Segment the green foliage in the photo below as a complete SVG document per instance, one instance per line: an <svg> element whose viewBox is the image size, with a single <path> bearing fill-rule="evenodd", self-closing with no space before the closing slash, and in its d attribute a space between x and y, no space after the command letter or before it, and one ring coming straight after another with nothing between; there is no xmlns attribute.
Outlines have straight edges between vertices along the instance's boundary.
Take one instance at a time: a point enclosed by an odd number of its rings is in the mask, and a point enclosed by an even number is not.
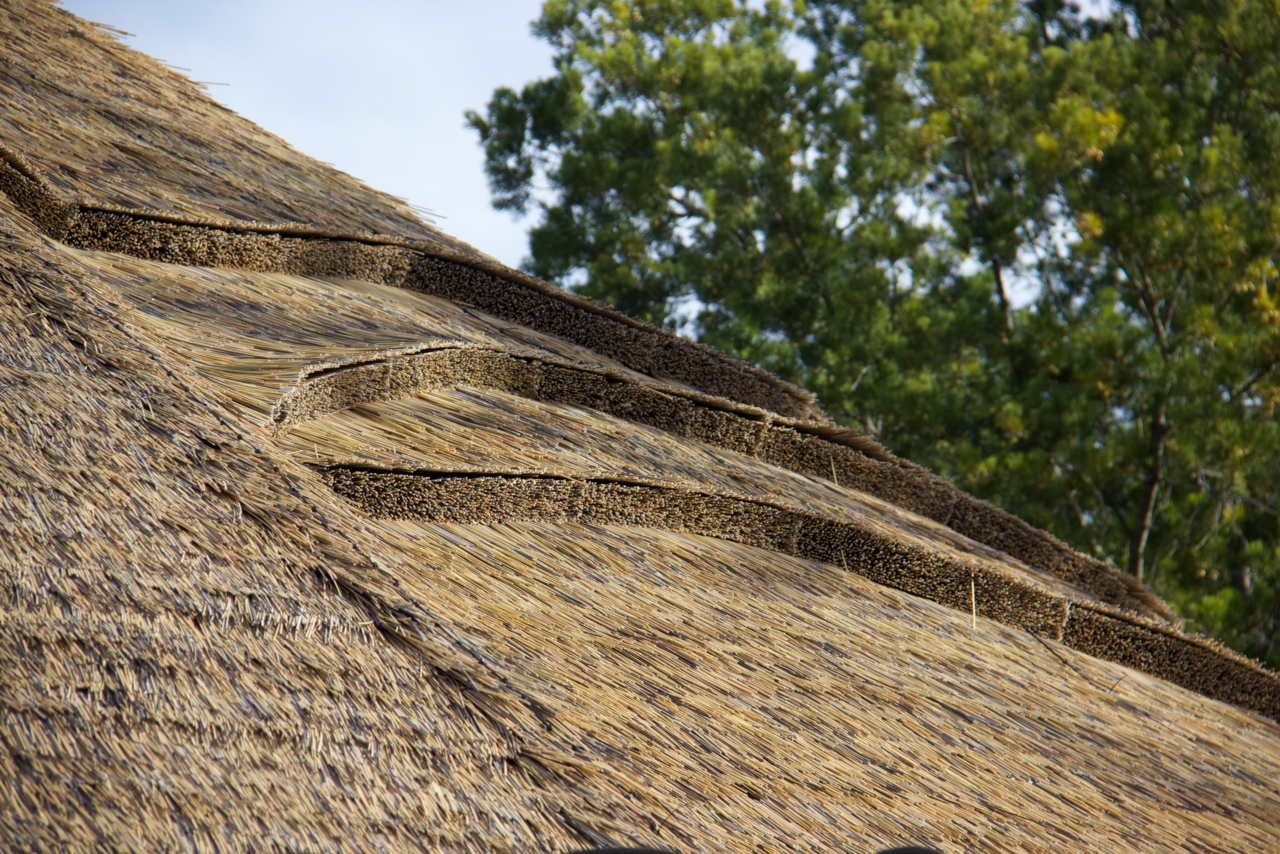
<svg viewBox="0 0 1280 854"><path fill-rule="evenodd" d="M534 32L556 48L556 74L517 91L498 90L483 115L473 113L498 207L535 215L528 269L654 322L675 326L813 389L833 416L873 432L892 448L1152 583L1200 628L1251 654L1280 665L1280 440L1273 412L1280 395L1280 310L1275 262L1280 236L1280 69L1269 58L1280 37L1280 12L1265 2L1120 3L1096 19L1055 1L853 0L547 0Z"/></svg>

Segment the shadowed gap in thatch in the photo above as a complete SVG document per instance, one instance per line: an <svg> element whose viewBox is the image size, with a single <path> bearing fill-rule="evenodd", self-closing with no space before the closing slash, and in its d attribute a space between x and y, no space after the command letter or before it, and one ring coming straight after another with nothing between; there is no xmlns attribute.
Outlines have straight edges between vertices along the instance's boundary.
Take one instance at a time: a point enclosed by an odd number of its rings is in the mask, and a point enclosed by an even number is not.
<svg viewBox="0 0 1280 854"><path fill-rule="evenodd" d="M710 392L800 420L818 415L810 395L759 370L570 295L483 258L448 247L425 246L377 236L334 234L302 227L202 221L194 224L173 216L64 203L20 156L6 150L0 157L0 185L47 234L81 248L120 252L144 259L269 271L359 278L418 289L478 307L497 316L565 338L609 356L642 373L673 378ZM994 507L956 495L944 520L954 530L1012 553L1021 539L1042 553L1030 564L1043 564L1046 546L1071 561L1093 562ZM1210 650L1214 659L1192 681L1217 680L1202 692L1219 697L1241 693L1257 695L1256 679L1224 687L1223 668L1234 673L1234 658L1204 641L1160 629L1159 637L1180 638L1185 649ZM1151 660L1177 659L1185 665L1187 657L1157 639L1141 653L1113 652L1149 672L1164 672L1164 665L1152 669ZM1262 677L1264 695L1276 680L1249 661L1244 668ZM1114 581L1132 589L1118 572L1099 564ZM938 479L934 495L955 489ZM1258 700L1229 700L1256 709ZM1080 637L1107 634L1095 626ZM800 443L832 438L809 434ZM911 464L894 460L891 464L910 471ZM835 456L828 450L824 457L830 466ZM1119 622L1141 627L1142 620ZM921 484L934 477L925 471Z"/></svg>
<svg viewBox="0 0 1280 854"><path fill-rule="evenodd" d="M411 287L473 304L490 313L583 344L644 373L672 377L724 397L787 416L813 416L812 396L752 367L557 290L537 280L509 270L505 279L482 267L482 260L433 257L390 238L328 235L294 227L190 225L175 217L70 205L60 200L38 173L15 152L0 149L0 185L51 234L81 248L121 252L133 256L188 265L226 266L356 278ZM870 491L1057 576L1094 589L1109 602L1175 623L1178 617L1140 585L1102 562L1079 554L1051 536L990 505L971 498L928 471L899 460L892 466L868 467L854 454L832 452L833 444L851 446L876 459L885 453L876 443L825 422L811 422L800 436L791 425L764 432L772 448L765 459L803 473L840 480L836 457ZM723 416L698 439L732 449L737 437L713 427L739 426L731 416Z"/></svg>
<svg viewBox="0 0 1280 854"><path fill-rule="evenodd" d="M1102 562L1079 553L1013 516L964 494L930 472L901 460L877 467L866 461L889 457L874 441L823 422L796 421L773 428L768 413L813 415L812 396L742 363L562 292L512 270L505 279L483 268L483 259L434 257L393 238L331 235L293 226L188 224L176 217L64 203L21 156L0 146L0 189L4 189L45 231L73 245L186 265L221 266L344 277L403 285L470 303L498 316L581 343L644 373L668 376L764 410L764 425L747 428L761 436L753 455L795 471L839 481L841 467L866 490L1062 578L1096 591L1109 602L1175 623L1178 617L1137 583ZM721 410L689 437L734 450L741 442L743 420ZM647 424L642 404L605 411ZM575 376L558 384L569 390L584 383ZM835 450L841 445L863 452L856 454ZM706 405L685 411L713 412ZM560 304L551 312L549 299ZM589 407L593 402L569 400Z"/></svg>

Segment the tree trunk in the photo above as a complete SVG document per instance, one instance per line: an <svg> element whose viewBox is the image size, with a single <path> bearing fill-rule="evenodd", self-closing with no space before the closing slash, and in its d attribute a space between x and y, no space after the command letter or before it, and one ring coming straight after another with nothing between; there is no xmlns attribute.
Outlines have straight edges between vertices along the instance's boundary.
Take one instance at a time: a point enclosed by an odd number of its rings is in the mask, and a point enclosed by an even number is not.
<svg viewBox="0 0 1280 854"><path fill-rule="evenodd" d="M1162 473L1163 448L1169 428L1164 419L1164 399L1163 394L1156 402L1151 421L1150 457L1141 500L1129 540L1128 572L1140 582L1144 581L1144 571L1145 553L1154 517Z"/></svg>

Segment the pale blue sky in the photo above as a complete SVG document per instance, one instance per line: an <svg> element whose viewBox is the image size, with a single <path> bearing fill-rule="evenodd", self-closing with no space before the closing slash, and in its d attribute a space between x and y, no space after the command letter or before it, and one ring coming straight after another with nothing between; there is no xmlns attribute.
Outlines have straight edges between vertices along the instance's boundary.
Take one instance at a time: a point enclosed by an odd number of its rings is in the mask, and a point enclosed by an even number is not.
<svg viewBox="0 0 1280 854"><path fill-rule="evenodd" d="M63 0L62 6L80 17L128 31L127 45L180 68L193 80L225 84L206 87L213 97L312 156L332 164L371 185L436 213L438 227L515 267L527 253L526 225L491 209L477 137L463 126L464 109L483 109L492 91L501 84L515 87L551 72L550 48L532 37L528 25L539 13L542 0L359 0L219 0L211 3L180 0Z"/></svg>

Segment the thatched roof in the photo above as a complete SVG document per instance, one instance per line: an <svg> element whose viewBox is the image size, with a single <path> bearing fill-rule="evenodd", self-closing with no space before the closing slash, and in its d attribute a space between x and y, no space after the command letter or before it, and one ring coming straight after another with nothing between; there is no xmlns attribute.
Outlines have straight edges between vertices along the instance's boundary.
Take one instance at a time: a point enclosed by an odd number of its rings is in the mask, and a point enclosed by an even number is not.
<svg viewBox="0 0 1280 854"><path fill-rule="evenodd" d="M1280 680L1273 673L1183 629L1165 604L1124 576L824 419L807 394L747 366L511 271L415 219L402 205L303 155L212 102L192 84L52 5L21 0L0 7L0 493L0 849L564 851L592 844L656 845L683 851L863 850L915 841L960 850L1266 850L1280 834Z"/></svg>

